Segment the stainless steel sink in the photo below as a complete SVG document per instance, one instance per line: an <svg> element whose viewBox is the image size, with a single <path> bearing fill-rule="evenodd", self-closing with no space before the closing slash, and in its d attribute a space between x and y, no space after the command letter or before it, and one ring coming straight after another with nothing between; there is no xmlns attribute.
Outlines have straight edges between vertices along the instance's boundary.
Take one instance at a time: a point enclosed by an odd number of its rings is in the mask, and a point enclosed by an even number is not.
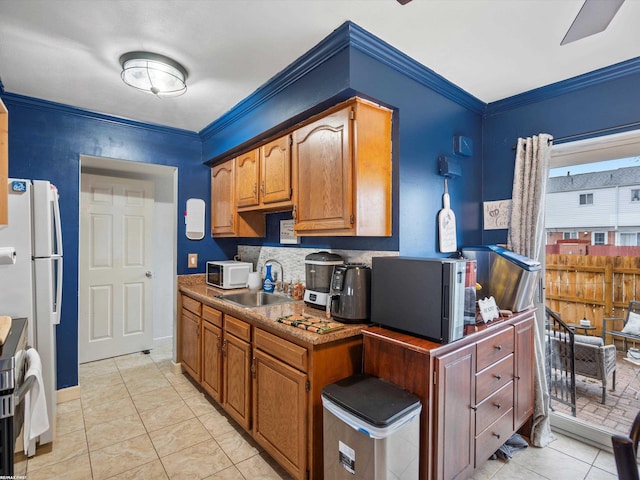
<svg viewBox="0 0 640 480"><path fill-rule="evenodd" d="M244 292L219 295L217 298L237 305L246 308L251 308L263 306L287 303L294 302L295 300L289 297L263 292L265 291L258 291L254 292Z"/></svg>

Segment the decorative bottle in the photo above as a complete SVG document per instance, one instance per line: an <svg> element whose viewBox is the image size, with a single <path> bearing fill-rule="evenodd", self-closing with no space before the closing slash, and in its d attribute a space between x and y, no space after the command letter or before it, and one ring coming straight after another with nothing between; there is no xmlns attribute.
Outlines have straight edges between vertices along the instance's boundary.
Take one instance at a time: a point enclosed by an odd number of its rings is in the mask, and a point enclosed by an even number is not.
<svg viewBox="0 0 640 480"><path fill-rule="evenodd" d="M263 284L263 290L268 293L273 293L274 289L274 281L271 270L273 265L269 264L267 265L266 266L266 273L265 278Z"/></svg>

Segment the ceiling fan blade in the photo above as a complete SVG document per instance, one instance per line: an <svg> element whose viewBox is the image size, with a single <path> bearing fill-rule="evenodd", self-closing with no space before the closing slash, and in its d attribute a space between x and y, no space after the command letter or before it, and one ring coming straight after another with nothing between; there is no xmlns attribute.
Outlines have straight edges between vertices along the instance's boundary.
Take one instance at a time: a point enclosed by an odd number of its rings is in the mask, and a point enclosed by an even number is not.
<svg viewBox="0 0 640 480"><path fill-rule="evenodd" d="M578 14L567 32L560 45L564 45L600 32L605 30L625 0L585 0L585 1Z"/></svg>
<svg viewBox="0 0 640 480"><path fill-rule="evenodd" d="M396 0L402 5L404 5L410 2L412 0Z"/></svg>

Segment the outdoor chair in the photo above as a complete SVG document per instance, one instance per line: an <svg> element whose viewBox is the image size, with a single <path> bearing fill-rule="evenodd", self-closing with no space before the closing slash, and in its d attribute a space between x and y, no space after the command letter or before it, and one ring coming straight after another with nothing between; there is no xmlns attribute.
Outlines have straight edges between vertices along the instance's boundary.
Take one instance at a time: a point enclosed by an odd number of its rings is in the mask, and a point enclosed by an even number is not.
<svg viewBox="0 0 640 480"><path fill-rule="evenodd" d="M603 318L602 338L606 343L606 336L610 335L617 338L622 338L624 343L624 351L628 351L628 340L640 342L640 302L636 301L630 301L626 318Z"/></svg>
<svg viewBox="0 0 640 480"><path fill-rule="evenodd" d="M637 458L638 445L640 438L640 412L638 412L632 425L629 436L621 435L613 435L612 440L615 461L619 480L640 480L638 471Z"/></svg>
<svg viewBox="0 0 640 480"><path fill-rule="evenodd" d="M598 337L574 334L574 369L575 374L598 380L602 383L602 396L601 403L604 404L606 400L607 379L612 373L612 390L615 390L616 376L616 350L614 345L604 345L603 339ZM550 337L552 357L552 367L557 368L570 364L571 349L570 344L570 336L563 333L559 333Z"/></svg>

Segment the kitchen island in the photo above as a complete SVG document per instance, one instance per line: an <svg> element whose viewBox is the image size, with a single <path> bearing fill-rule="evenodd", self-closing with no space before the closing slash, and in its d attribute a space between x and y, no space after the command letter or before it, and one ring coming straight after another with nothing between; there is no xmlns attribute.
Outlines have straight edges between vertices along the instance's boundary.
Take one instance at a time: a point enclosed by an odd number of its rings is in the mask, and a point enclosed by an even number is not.
<svg viewBox="0 0 640 480"><path fill-rule="evenodd" d="M278 318L294 315L307 315L324 319L324 311L307 307L302 300L245 309L216 297L230 292L205 285L204 275L187 275L178 278L177 359L184 371L189 375L280 464L296 479L321 479L323 475L322 415L321 392L324 386L362 371L362 331L364 324L344 324L338 329L321 334L277 322Z"/></svg>

